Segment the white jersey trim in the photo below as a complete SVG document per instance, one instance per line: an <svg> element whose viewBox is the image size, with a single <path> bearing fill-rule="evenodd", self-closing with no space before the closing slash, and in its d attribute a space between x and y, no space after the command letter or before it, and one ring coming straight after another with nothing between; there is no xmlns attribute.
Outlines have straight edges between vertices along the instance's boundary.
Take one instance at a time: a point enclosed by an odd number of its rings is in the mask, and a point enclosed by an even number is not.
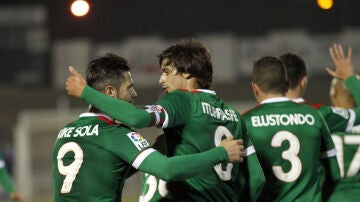
<svg viewBox="0 0 360 202"><path fill-rule="evenodd" d="M269 98L264 100L259 104L264 104L269 103L280 102L289 101L291 100L287 97L276 97L272 98Z"/></svg>
<svg viewBox="0 0 360 202"><path fill-rule="evenodd" d="M147 149L142 152L137 156L132 164L132 166L136 169L138 169L141 164L151 153L156 151L156 150L152 148L148 148L150 149Z"/></svg>
<svg viewBox="0 0 360 202"><path fill-rule="evenodd" d="M292 99L293 102L299 103L303 103L306 101L302 98L300 97L298 98Z"/></svg>
<svg viewBox="0 0 360 202"><path fill-rule="evenodd" d="M167 112L165 108L160 105L147 105L146 104L145 109L149 114L154 114L155 116L155 121L154 125L157 126L161 125L160 126L160 127L165 128L168 126L169 122L169 117ZM163 113L164 113L164 120L162 124L161 122L161 118L160 114Z"/></svg>
<svg viewBox="0 0 360 202"><path fill-rule="evenodd" d="M244 156L246 156L246 157L256 152L254 146L253 145L248 147L244 150Z"/></svg>
<svg viewBox="0 0 360 202"><path fill-rule="evenodd" d="M0 168L4 168L5 166L5 161L4 160L0 160Z"/></svg>
<svg viewBox="0 0 360 202"><path fill-rule="evenodd" d="M337 151L335 147L334 149L329 150L325 152L322 154L322 158L326 158L333 157L337 155Z"/></svg>
<svg viewBox="0 0 360 202"><path fill-rule="evenodd" d="M194 91L199 91L210 94L216 95L216 92L212 90L206 89L197 89Z"/></svg>
<svg viewBox="0 0 360 202"><path fill-rule="evenodd" d="M348 111L350 116L348 122L347 126L345 130L345 132L351 132L353 127L354 127L355 120L356 116L354 111L351 109L349 110Z"/></svg>
<svg viewBox="0 0 360 202"><path fill-rule="evenodd" d="M164 124L163 122L162 128L167 128L169 123L169 117L167 112L165 108L162 109L164 109L165 117Z"/></svg>
<svg viewBox="0 0 360 202"><path fill-rule="evenodd" d="M100 116L104 117L109 120L113 121L114 119L104 114L100 113L85 112L87 113L83 113L78 116L81 117L91 117Z"/></svg>

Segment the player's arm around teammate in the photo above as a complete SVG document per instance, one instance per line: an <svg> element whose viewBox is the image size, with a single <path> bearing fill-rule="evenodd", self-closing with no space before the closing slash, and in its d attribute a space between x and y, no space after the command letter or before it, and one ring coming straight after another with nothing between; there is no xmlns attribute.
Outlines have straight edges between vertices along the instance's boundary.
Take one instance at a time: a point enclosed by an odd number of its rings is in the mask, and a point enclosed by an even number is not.
<svg viewBox="0 0 360 202"><path fill-rule="evenodd" d="M138 169L142 171L158 177L166 181L167 180L185 179L191 177L200 173L204 170L211 169L217 164L224 162L239 162L243 161L243 151L242 140L233 140L231 137L222 141L221 146L201 153L178 156L173 157L169 158L163 155L159 152L156 152L146 158L141 164ZM148 153L156 150L149 149ZM135 164L136 158L133 164Z"/></svg>
<svg viewBox="0 0 360 202"><path fill-rule="evenodd" d="M263 170L261 166L255 149L251 140L247 134L246 123L245 125L245 121L241 116L241 120L243 123L243 134L245 134L243 138L245 150L244 151L244 156L243 162L240 166L241 173L240 177L244 179L242 185L242 189L240 195L240 201L257 201L258 198L266 182L266 179Z"/></svg>

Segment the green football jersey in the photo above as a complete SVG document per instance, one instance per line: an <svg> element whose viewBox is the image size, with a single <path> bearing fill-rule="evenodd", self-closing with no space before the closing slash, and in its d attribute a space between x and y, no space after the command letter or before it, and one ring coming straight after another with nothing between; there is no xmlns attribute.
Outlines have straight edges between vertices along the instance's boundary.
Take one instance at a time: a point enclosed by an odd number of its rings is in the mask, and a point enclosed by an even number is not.
<svg viewBox="0 0 360 202"><path fill-rule="evenodd" d="M356 202L360 201L360 164L360 125L356 125L358 126L353 127L351 132L339 132L331 135L336 146L337 152L338 161L341 173L341 179L335 191L331 196L330 201L333 202L341 201L344 202Z"/></svg>
<svg viewBox="0 0 360 202"><path fill-rule="evenodd" d="M166 181L160 179L154 176L147 173L144 173L141 185L141 194L139 198L139 202L161 202L172 201L169 195L168 194L168 190L166 187Z"/></svg>
<svg viewBox="0 0 360 202"><path fill-rule="evenodd" d="M187 154L197 153L208 150L219 145L221 140L232 135L236 139L243 138L245 147L252 151L249 155L255 151L246 135L246 130L245 125L240 115L234 108L227 104L217 97L215 92L210 90L196 90L194 91L175 91L164 96L156 103L160 106L158 110L153 110L156 106L147 106L148 112L159 111L164 111L164 113L160 113L156 125L163 127L167 142L167 152L169 156L175 156ZM241 187L239 178L240 172L239 163L218 164L213 170L183 181L172 181L168 182L168 188L172 197L176 200L201 201L235 201L239 200ZM162 120L165 121L161 124Z"/></svg>
<svg viewBox="0 0 360 202"><path fill-rule="evenodd" d="M133 161L141 152L141 151L149 146L147 141L127 127L113 124L112 120L104 115L90 113L82 113L78 120L64 127L58 134L52 154L53 164L54 194L54 201L121 201L121 192L128 172Z"/></svg>
<svg viewBox="0 0 360 202"><path fill-rule="evenodd" d="M152 148L148 148L149 144L142 136L123 125L114 124L111 119L103 115L91 113L83 113L78 120L68 125L59 132L55 144L52 157L53 161L54 201L105 201L121 201L121 194L125 179L130 175L134 173L134 169L149 173L165 180L175 179L182 180L207 171L212 170L213 166L226 161L228 157L226 150L222 147L217 147L202 153L180 156L169 158L161 154ZM189 165L188 162L194 162ZM131 166L135 168L130 170Z"/></svg>
<svg viewBox="0 0 360 202"><path fill-rule="evenodd" d="M15 191L15 187L12 180L10 175L6 167L6 165L5 161L1 152L0 153L0 184L9 195Z"/></svg>
<svg viewBox="0 0 360 202"><path fill-rule="evenodd" d="M153 176L145 176L142 188L142 201L161 201L167 198L177 201L232 201L245 200L243 201L255 200L256 194L264 182L258 179L264 180L262 174L254 149L246 133L245 124L239 113L234 108L227 104L217 97L214 91L206 90L197 90L192 92L186 91L176 91L168 94L159 100L157 105L146 106L147 111L153 116L158 118L153 123L158 126L163 127L167 145L167 154L170 156L175 156L205 151L218 145L222 139L231 135L236 139L243 138L246 151L246 161L240 165L229 163L216 166L212 172L205 172L201 175L182 181L170 181L168 182L160 181ZM249 179L248 169L253 170L253 175L258 175L256 180L253 178Z"/></svg>
<svg viewBox="0 0 360 202"><path fill-rule="evenodd" d="M332 133L337 132L351 132L354 125L360 124L360 83L356 76L350 76L344 82L346 86L349 90L353 96L358 106L352 109L345 109L332 106L327 106L319 104L312 104L302 98L297 98L292 101L299 103L308 104L319 110Z"/></svg>
<svg viewBox="0 0 360 202"><path fill-rule="evenodd" d="M254 147L246 135L246 127L240 115L235 109L218 98L215 92L210 90L197 90L192 92L181 90L177 90L167 94L158 101L157 104L145 106L145 110L132 105L123 101L112 99L86 86L81 96L86 101L109 114L116 119L132 127L142 128L152 126L163 127L166 135L167 147L167 156L182 156L185 154L195 154L218 146L223 138L232 136L236 139L243 138L248 157L244 163L231 163L219 164L212 169L204 172L189 179L180 181L176 180L167 181L170 194L175 200L200 201L238 201L239 199L246 198L250 193L251 200L255 200L259 191L262 187L264 182L264 176L255 153Z"/></svg>
<svg viewBox="0 0 360 202"><path fill-rule="evenodd" d="M259 105L243 115L245 120L249 135L254 145L265 174L267 178L267 182L258 201L322 201L322 177L318 173L318 169L321 164L320 158L325 157L324 161L330 166L325 167L329 182L324 183L324 190L332 189L336 186L336 182L340 176L339 168L336 161L336 151L326 124L321 116L316 110L309 106L296 103L284 97L266 99Z"/></svg>

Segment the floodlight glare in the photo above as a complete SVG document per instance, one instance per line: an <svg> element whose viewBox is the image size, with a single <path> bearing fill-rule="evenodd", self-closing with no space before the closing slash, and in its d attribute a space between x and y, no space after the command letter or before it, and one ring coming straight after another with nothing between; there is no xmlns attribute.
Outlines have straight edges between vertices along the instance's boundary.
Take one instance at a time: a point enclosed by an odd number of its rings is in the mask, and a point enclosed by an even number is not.
<svg viewBox="0 0 360 202"><path fill-rule="evenodd" d="M334 3L334 1L332 0L317 0L317 4L321 9L328 10L332 8Z"/></svg>
<svg viewBox="0 0 360 202"><path fill-rule="evenodd" d="M81 17L86 15L89 11L90 7L88 2L84 0L78 0L74 1L71 5L71 11L74 16Z"/></svg>

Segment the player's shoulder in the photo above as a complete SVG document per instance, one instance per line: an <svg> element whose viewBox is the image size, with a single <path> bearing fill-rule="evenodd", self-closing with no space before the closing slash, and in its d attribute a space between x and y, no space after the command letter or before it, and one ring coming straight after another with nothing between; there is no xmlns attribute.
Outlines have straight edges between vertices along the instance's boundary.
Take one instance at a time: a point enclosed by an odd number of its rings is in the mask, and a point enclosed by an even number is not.
<svg viewBox="0 0 360 202"><path fill-rule="evenodd" d="M319 110L320 108L315 107L315 105L300 103L294 103L297 104L299 109L302 109L302 112L305 113L309 114L309 113L314 115L317 116L319 115Z"/></svg>
<svg viewBox="0 0 360 202"><path fill-rule="evenodd" d="M116 121L115 120L113 127L114 125L114 129L120 131L129 132L133 132L136 130L120 122Z"/></svg>
<svg viewBox="0 0 360 202"><path fill-rule="evenodd" d="M259 109L262 105L261 104L257 104L251 108L248 109L244 111L244 112L240 115L245 117L251 114L251 112L255 112L254 111Z"/></svg>
<svg viewBox="0 0 360 202"><path fill-rule="evenodd" d="M186 97L190 95L191 93L191 92L185 89L179 89L175 90L165 94L161 99L171 99L175 97L176 98Z"/></svg>
<svg viewBox="0 0 360 202"><path fill-rule="evenodd" d="M327 105L324 104L322 103L314 103L308 100L304 100L301 104L307 105L313 108L318 110L319 109Z"/></svg>
<svg viewBox="0 0 360 202"><path fill-rule="evenodd" d="M344 117L342 118L349 119L351 115L351 113L349 109L348 109L332 106L324 106L320 108L319 111L324 117L329 117L327 116L333 117L334 115L337 116Z"/></svg>
<svg viewBox="0 0 360 202"><path fill-rule="evenodd" d="M99 130L100 130L106 133L106 134L119 135L128 134L126 133L134 132L134 129L116 120L112 121L113 122L109 122L106 120L102 120L102 124L100 125L99 126Z"/></svg>

